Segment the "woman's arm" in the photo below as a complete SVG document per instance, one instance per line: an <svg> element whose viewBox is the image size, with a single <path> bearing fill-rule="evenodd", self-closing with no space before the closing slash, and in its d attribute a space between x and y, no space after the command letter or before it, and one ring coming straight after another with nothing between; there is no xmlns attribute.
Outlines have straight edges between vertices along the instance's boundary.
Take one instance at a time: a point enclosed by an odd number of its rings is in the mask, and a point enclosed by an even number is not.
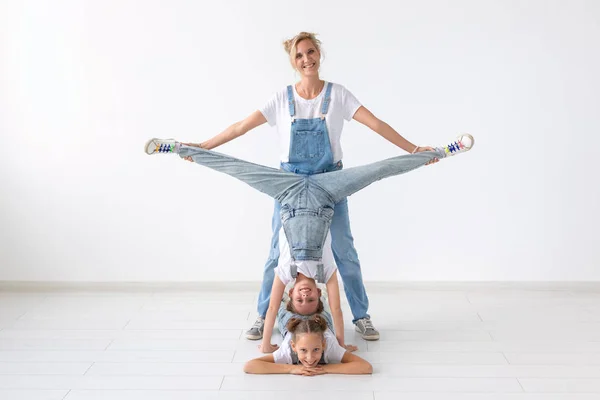
<svg viewBox="0 0 600 400"><path fill-rule="evenodd" d="M343 314L341 309L340 298L339 286L337 278L337 271L334 271L332 275L326 284L327 291L328 295L328 301L331 311L333 319L333 323L336 337L340 346L345 347L344 338L344 329Z"/></svg>
<svg viewBox="0 0 600 400"><path fill-rule="evenodd" d="M346 351L342 359L340 364L327 364L322 366L323 370L327 373L340 374L372 374L373 370L372 366L369 362L358 356L347 351Z"/></svg>
<svg viewBox="0 0 600 400"><path fill-rule="evenodd" d="M271 338L276 317L283 295L285 288L285 286L278 276L275 274L271 292L269 305L265 319L264 329L262 342L259 349L264 353L270 353L276 350L277 346L271 344Z"/></svg>
<svg viewBox="0 0 600 400"><path fill-rule="evenodd" d="M222 132L210 139L201 143L199 147L209 150L215 148L236 138L243 135L249 131L267 122L267 120L261 112L257 110L241 121L239 121L230 126Z"/></svg>
<svg viewBox="0 0 600 400"><path fill-rule="evenodd" d="M387 140L411 154L417 147L418 147L403 137L390 126L373 115L368 109L361 105L352 118L361 123L377 133Z"/></svg>
<svg viewBox="0 0 600 400"><path fill-rule="evenodd" d="M433 151L434 149L428 146L426 147L417 146L406 139L393 129L391 126L375 117L368 109L363 106L360 106L353 116L354 119L371 129L387 140L409 153L416 153L424 151ZM428 165L438 162L438 159L434 159L425 164Z"/></svg>

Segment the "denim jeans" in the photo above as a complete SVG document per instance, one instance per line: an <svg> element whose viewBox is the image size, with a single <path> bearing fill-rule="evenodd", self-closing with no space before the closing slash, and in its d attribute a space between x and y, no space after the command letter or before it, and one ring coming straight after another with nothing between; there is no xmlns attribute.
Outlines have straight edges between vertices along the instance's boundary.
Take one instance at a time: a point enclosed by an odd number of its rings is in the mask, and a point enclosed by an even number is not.
<svg viewBox="0 0 600 400"><path fill-rule="evenodd" d="M301 175L252 163L213 151L182 145L179 152L180 157L189 156L197 163L234 177L275 199L280 205L279 217L289 244L292 260L321 260L322 247L335 215L336 210L342 222L342 229L346 229L343 225L348 220L346 197L379 180L411 171L424 165L433 159L446 157L443 149L395 157L365 165L331 172L311 175ZM278 259L278 245L271 249L272 259ZM352 260L353 255L343 255L343 249L338 248L337 262L339 257L345 256ZM265 275L270 274L269 279L272 285L274 271L265 269ZM362 277L353 277L349 282L360 280L362 286ZM275 236L276 220L274 215L272 223ZM336 244L332 243L335 257ZM271 293L269 289L260 292ZM272 243L278 240L273 236ZM337 223L332 229L338 229ZM358 262L357 256L353 261ZM352 291L352 287L345 290Z"/></svg>

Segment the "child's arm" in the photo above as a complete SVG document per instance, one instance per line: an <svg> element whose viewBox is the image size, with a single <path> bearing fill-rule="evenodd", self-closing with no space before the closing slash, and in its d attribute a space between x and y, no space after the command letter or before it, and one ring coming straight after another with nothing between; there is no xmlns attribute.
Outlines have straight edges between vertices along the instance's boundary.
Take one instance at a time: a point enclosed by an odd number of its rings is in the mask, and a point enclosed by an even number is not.
<svg viewBox="0 0 600 400"><path fill-rule="evenodd" d="M327 364L322 366L323 370L327 373L342 374L372 374L373 370L372 365L367 361L356 355L346 351L341 361L341 363L337 364Z"/></svg>
<svg viewBox="0 0 600 400"><path fill-rule="evenodd" d="M275 274L271 292L269 305L265 319L264 329L262 342L259 349L264 353L271 353L277 349L277 345L271 345L271 338L276 317L283 295L285 288L285 286L278 276Z"/></svg>
<svg viewBox="0 0 600 400"><path fill-rule="evenodd" d="M344 338L344 329L343 316L341 308L340 299L339 287L337 277L337 271L334 271L332 275L326 284L328 295L328 301L331 311L333 319L333 323L336 337L340 346L345 347Z"/></svg>
<svg viewBox="0 0 600 400"><path fill-rule="evenodd" d="M274 356L271 354L265 356L248 361L244 366L244 372L251 374L288 374L294 365L290 364L276 364L274 361Z"/></svg>
<svg viewBox="0 0 600 400"><path fill-rule="evenodd" d="M285 364L274 363L274 355L270 354L260 358L254 359L247 362L244 366L244 372L250 374L291 374L309 376L319 375L325 373L321 367L308 368L301 365Z"/></svg>

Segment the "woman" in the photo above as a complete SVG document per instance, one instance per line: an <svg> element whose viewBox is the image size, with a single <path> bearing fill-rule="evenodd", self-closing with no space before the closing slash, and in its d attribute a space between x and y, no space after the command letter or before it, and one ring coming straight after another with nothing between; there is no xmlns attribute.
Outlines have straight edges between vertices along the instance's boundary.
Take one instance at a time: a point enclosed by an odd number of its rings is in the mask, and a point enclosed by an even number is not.
<svg viewBox="0 0 600 400"><path fill-rule="evenodd" d="M197 145L210 150L230 141L267 122L272 126L276 126L280 139L281 149L281 168L289 172L308 175L334 171L342 169L342 152L340 140L344 122L353 119L363 124L408 153L417 153L433 149L414 145L400 135L386 123L378 119L366 108L343 86L321 80L319 74L321 55L320 41L312 33L302 32L283 43L292 67L300 74L300 81L275 93L263 108L256 111L243 120L236 123L214 137ZM379 340L379 334L372 323L368 311L369 301L363 284L361 268L350 227L347 199L342 199L335 207L335 216L331 224L332 249L344 286L356 329L365 340ZM256 340L262 339L265 319L270 299L270 292L274 278L274 271L279 257L280 205L275 201L272 223L273 232L269 257L264 267L263 280L257 304L258 317L255 323L246 333L247 339ZM432 159L431 164L438 160Z"/></svg>

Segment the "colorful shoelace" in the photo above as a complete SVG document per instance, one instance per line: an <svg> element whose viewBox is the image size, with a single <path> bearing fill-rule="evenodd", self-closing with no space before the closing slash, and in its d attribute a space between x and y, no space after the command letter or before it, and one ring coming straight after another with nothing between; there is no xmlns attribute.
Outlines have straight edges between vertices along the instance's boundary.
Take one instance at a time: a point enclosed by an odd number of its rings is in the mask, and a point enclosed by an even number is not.
<svg viewBox="0 0 600 400"><path fill-rule="evenodd" d="M459 140L455 142L448 145L449 146L444 146L444 150L446 154L450 154L453 153L458 152L465 148L465 147L461 141Z"/></svg>
<svg viewBox="0 0 600 400"><path fill-rule="evenodd" d="M163 153L174 152L175 148L175 144L159 144L161 145L156 145L155 153L156 152Z"/></svg>

